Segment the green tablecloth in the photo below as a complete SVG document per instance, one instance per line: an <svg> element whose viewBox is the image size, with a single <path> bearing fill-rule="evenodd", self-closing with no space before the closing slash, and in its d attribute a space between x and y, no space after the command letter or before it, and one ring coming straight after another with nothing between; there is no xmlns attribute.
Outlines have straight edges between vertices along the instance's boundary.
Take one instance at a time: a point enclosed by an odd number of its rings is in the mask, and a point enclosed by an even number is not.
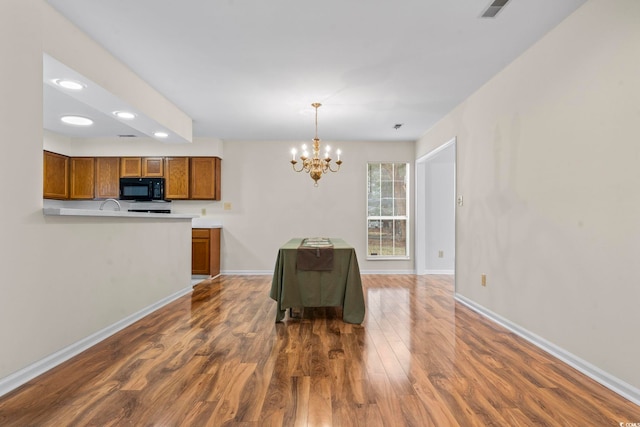
<svg viewBox="0 0 640 427"><path fill-rule="evenodd" d="M278 302L276 321L281 321L284 317L287 308L310 307L334 307L341 306L343 310L343 321L350 323L359 324L363 321L365 313L365 305L359 268L354 248L348 245L344 240L336 238L330 238L334 248L333 271L302 271L296 269L296 260L297 250L303 239L299 238L294 238L282 246L279 251L273 276L270 297Z"/></svg>

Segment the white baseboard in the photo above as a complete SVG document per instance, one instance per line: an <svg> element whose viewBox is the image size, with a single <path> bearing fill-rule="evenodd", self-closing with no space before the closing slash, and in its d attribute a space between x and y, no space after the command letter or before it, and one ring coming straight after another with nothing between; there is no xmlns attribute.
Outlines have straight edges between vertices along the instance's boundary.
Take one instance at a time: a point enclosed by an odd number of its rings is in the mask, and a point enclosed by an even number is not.
<svg viewBox="0 0 640 427"><path fill-rule="evenodd" d="M415 270L362 270L360 271L361 275L413 275L417 274Z"/></svg>
<svg viewBox="0 0 640 427"><path fill-rule="evenodd" d="M611 390L634 403L640 406L640 389L633 386L608 373L558 346L527 330L461 295L456 294L455 299L485 317L497 323L555 357L564 362Z"/></svg>
<svg viewBox="0 0 640 427"><path fill-rule="evenodd" d="M0 379L0 397L60 364L77 355L89 348L162 307L179 298L192 292L192 288L188 287L177 292L137 312L132 314L117 322L46 357L6 377Z"/></svg>
<svg viewBox="0 0 640 427"><path fill-rule="evenodd" d="M225 270L221 272L221 275L273 275L273 270Z"/></svg>
<svg viewBox="0 0 640 427"><path fill-rule="evenodd" d="M425 270L423 274L424 275L453 275L455 274L455 270Z"/></svg>

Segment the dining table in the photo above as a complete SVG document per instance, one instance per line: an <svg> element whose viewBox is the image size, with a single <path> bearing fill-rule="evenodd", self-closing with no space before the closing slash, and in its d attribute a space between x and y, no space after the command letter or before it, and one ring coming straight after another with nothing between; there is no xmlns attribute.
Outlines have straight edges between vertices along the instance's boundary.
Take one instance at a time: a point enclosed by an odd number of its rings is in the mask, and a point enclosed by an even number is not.
<svg viewBox="0 0 640 427"><path fill-rule="evenodd" d="M283 321L287 309L310 307L342 307L342 318L345 323L362 324L365 314L365 304L361 278L355 249L341 238L292 238L279 248L271 286L270 297L277 302L276 322Z"/></svg>

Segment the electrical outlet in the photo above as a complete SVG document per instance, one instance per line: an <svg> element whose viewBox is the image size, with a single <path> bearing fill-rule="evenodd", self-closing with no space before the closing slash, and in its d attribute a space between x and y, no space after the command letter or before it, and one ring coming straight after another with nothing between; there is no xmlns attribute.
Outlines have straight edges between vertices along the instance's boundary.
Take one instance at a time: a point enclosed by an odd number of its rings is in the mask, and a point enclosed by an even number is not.
<svg viewBox="0 0 640 427"><path fill-rule="evenodd" d="M206 216L206 208L202 208L201 211L201 216Z"/></svg>
<svg viewBox="0 0 640 427"><path fill-rule="evenodd" d="M486 286L486 274L482 274L481 277L481 284L482 286Z"/></svg>
<svg viewBox="0 0 640 427"><path fill-rule="evenodd" d="M443 256L443 250L439 250L438 255L439 258L443 258L444 254Z"/></svg>
<svg viewBox="0 0 640 427"><path fill-rule="evenodd" d="M232 209L232 205L231 202L224 202L223 207L224 210L230 210Z"/></svg>

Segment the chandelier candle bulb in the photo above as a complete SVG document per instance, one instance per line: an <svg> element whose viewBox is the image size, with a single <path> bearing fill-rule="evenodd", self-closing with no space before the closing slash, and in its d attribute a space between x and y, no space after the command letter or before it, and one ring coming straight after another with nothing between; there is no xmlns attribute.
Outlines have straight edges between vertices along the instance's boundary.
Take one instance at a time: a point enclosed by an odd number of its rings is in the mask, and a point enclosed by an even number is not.
<svg viewBox="0 0 640 427"><path fill-rule="evenodd" d="M294 147L291 151L292 157L292 161L295 161L295 157L296 153L297 152L295 148Z"/></svg>

